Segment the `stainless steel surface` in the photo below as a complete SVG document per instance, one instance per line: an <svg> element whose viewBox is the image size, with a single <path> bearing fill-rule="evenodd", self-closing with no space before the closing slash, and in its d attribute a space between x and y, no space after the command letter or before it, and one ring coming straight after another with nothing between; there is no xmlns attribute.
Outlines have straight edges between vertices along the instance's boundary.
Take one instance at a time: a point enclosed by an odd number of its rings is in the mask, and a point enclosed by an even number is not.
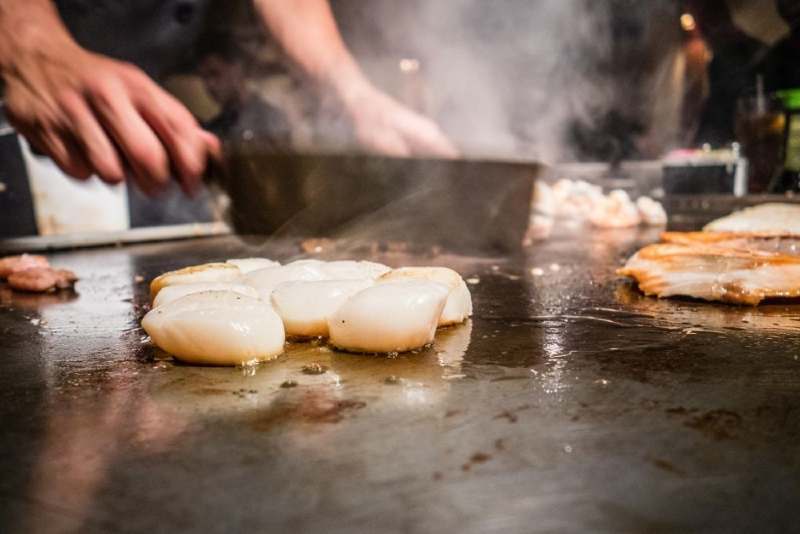
<svg viewBox="0 0 800 534"><path fill-rule="evenodd" d="M304 236L329 237L364 240L376 238L442 245L450 250L475 252L508 251L518 250L527 230L533 182L542 167L536 162L526 162L400 158L369 155L276 154L265 151L259 142L225 146L225 164L215 176L231 199L230 216L232 226L239 233L290 237Z"/></svg>
<svg viewBox="0 0 800 534"><path fill-rule="evenodd" d="M226 235L230 234L232 230L223 222L210 222L208 223L199 223L133 228L125 231L80 233L46 236L36 236L0 239L0 253L12 253L61 250L66 249L107 245L136 243Z"/></svg>
<svg viewBox="0 0 800 534"><path fill-rule="evenodd" d="M546 532L792 531L800 518L800 317L798 305L781 303L752 308L644 298L613 271L634 248L658 238L655 230L622 230L560 235L516 257L496 258L386 254L369 257L391 263L435 263L452 266L471 279L476 313L472 323L442 332L432 350L388 359L331 352L322 346L290 345L286 355L251 371L180 366L145 343L139 324L147 298L147 284L134 281L179 266L254 252L230 237L53 254L53 262L73 269L82 277L74 297L26 297L0 292L0 532L266 532ZM258 252L284 260L297 252L296 243L270 242ZM304 375L301 367L315 361L330 368L323 375ZM280 388L285 380L296 380L298 387Z"/></svg>

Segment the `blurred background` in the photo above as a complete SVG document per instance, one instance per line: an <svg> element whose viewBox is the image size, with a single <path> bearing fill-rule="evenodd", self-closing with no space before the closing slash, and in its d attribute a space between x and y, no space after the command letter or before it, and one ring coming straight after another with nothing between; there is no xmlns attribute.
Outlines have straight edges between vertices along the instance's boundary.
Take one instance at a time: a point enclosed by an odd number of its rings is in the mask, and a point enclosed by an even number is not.
<svg viewBox="0 0 800 534"><path fill-rule="evenodd" d="M674 194L790 194L799 188L800 166L800 3L792 0L558 0L449 0L445 1L331 0L339 27L350 50L373 83L404 104L433 118L466 158L546 162L552 176L624 185L656 196ZM255 140L274 151L288 153L359 151L348 125L326 101L314 97L259 26L249 1L213 2L199 10L192 2L175 2L176 21L197 26L197 39L166 55L156 47L146 53L171 60L148 68L147 56L140 61L212 131L227 140ZM178 232L222 232L226 201L223 194L206 190L194 199L185 198L176 187L158 199L148 199L132 186L108 186L95 179L82 183L66 178L49 160L33 153L0 117L0 238L127 232L139 228L170 228Z"/></svg>

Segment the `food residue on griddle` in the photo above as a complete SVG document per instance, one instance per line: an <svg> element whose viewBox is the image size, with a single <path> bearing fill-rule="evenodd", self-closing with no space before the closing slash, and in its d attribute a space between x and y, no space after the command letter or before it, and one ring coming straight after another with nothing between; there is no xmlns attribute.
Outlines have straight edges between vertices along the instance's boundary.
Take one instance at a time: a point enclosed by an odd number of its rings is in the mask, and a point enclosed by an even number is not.
<svg viewBox="0 0 800 534"><path fill-rule="evenodd" d="M518 412L526 410L531 407L528 405L522 405L516 408L504 410L492 418L495 419L507 419L511 423L516 423L518 420Z"/></svg>
<svg viewBox="0 0 800 534"><path fill-rule="evenodd" d="M327 371L327 367L315 362L310 364L302 366L302 373L309 375L319 375L323 374Z"/></svg>
<svg viewBox="0 0 800 534"><path fill-rule="evenodd" d="M712 439L720 441L735 438L737 435L742 423L742 419L740 415L734 412L723 409L718 409L707 412L701 415L694 416L684 423L687 427L695 429L701 432Z"/></svg>
<svg viewBox="0 0 800 534"><path fill-rule="evenodd" d="M294 388L298 386L298 382L297 382L293 380L289 380L282 382L280 385L281 388Z"/></svg>
<svg viewBox="0 0 800 534"><path fill-rule="evenodd" d="M470 457L469 461L462 465L462 471L468 471L475 465L484 463L488 461L492 458L491 455L478 451Z"/></svg>

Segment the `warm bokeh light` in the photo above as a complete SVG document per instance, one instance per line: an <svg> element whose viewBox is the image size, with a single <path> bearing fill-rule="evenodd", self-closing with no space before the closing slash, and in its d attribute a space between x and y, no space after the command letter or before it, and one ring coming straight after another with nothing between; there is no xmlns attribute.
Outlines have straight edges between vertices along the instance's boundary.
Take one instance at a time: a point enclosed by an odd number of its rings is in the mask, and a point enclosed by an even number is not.
<svg viewBox="0 0 800 534"><path fill-rule="evenodd" d="M412 72L416 72L420 69L420 64L419 60L411 58L404 58L399 61L399 67L401 71L407 73Z"/></svg>
<svg viewBox="0 0 800 534"><path fill-rule="evenodd" d="M681 27L686 31L692 31L696 29L696 22L694 17L689 13L683 13L680 18Z"/></svg>

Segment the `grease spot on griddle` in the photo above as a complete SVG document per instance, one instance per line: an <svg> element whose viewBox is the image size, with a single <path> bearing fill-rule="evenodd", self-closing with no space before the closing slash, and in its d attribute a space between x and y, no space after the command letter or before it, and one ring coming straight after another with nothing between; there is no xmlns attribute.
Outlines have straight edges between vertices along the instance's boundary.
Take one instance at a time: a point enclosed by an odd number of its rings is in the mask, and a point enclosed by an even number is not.
<svg viewBox="0 0 800 534"><path fill-rule="evenodd" d="M307 375L319 375L323 374L327 371L328 367L315 362L310 364L302 366L302 372Z"/></svg>
<svg viewBox="0 0 800 534"><path fill-rule="evenodd" d="M469 461L462 465L462 471L467 471L471 470L472 466L484 463L488 461L492 458L490 455L480 451L475 453L470 457Z"/></svg>
<svg viewBox="0 0 800 534"><path fill-rule="evenodd" d="M653 465L658 468L664 471L680 476L684 476L685 474L683 471L674 466L671 462L659 458L655 458L650 460Z"/></svg>
<svg viewBox="0 0 800 534"><path fill-rule="evenodd" d="M701 415L695 416L685 422L685 426L698 430L708 437L717 440L734 439L737 435L742 423L742 419L740 415L735 412L722 409L707 412Z"/></svg>
<svg viewBox="0 0 800 534"><path fill-rule="evenodd" d="M320 423L337 423L343 420L348 413L365 407L366 403L360 400L348 399L334 399L321 394L312 392L297 400L289 401L285 399L279 400L274 403L267 409L257 413L251 423L253 429L260 432L265 432L273 430L275 426L296 422L313 424Z"/></svg>
<svg viewBox="0 0 800 534"><path fill-rule="evenodd" d="M235 393L228 390L220 388L208 387L204 387L193 390L192 393L199 396L215 396L224 395L230 393Z"/></svg>
<svg viewBox="0 0 800 534"><path fill-rule="evenodd" d="M492 418L495 419L507 419L511 423L515 423L518 421L518 417L517 413L521 411L526 410L530 408L530 406L526 404L513 409L504 410Z"/></svg>

